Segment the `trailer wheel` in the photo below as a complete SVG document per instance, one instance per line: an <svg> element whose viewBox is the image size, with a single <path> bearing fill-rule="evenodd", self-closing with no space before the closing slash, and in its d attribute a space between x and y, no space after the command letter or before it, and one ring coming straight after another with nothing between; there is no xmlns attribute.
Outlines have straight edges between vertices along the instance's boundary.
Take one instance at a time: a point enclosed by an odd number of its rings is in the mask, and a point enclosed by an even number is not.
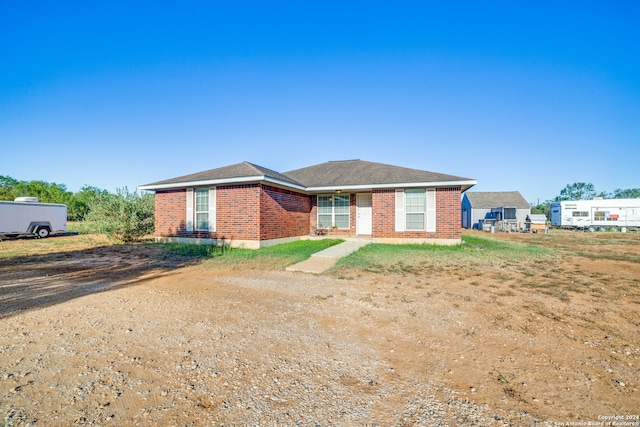
<svg viewBox="0 0 640 427"><path fill-rule="evenodd" d="M595 227L591 226L589 228L588 226L588 231L590 232L594 232L596 231Z"/></svg>
<svg viewBox="0 0 640 427"><path fill-rule="evenodd" d="M36 233L39 238L45 238L49 237L50 233L50 231L48 227L39 227Z"/></svg>

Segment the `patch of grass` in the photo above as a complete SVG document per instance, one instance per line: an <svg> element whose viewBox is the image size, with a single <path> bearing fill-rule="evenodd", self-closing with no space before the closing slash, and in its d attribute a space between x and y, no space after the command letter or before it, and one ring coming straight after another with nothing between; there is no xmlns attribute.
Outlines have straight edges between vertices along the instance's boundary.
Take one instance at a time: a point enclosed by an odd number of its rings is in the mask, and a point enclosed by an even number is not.
<svg viewBox="0 0 640 427"><path fill-rule="evenodd" d="M176 244L173 243L169 244L160 244L168 253L191 257L209 257L222 256L230 248L223 246L196 244Z"/></svg>
<svg viewBox="0 0 640 427"><path fill-rule="evenodd" d="M8 240L0 240L0 259L8 259L29 256L57 253L61 254L66 252L71 253L75 251L84 250L104 246L112 246L112 243L108 241L104 235L98 234L90 234L88 235L76 236L72 238L54 236L44 239L40 239L32 237L27 237Z"/></svg>
<svg viewBox="0 0 640 427"><path fill-rule="evenodd" d="M337 275L345 275L356 270L379 274L416 275L414 276L427 275L432 276L446 271L450 269L481 270L486 267L503 268L510 270L526 269L533 262L545 262L548 266L553 260L554 250L542 247L522 244L491 238L480 237L475 236L463 236L463 243L459 245L405 244L400 245L386 244L369 244L346 257L340 259L331 272Z"/></svg>
<svg viewBox="0 0 640 427"><path fill-rule="evenodd" d="M495 275L496 280L504 283L505 282L511 280L512 278L510 274L507 274L503 272L500 272Z"/></svg>
<svg viewBox="0 0 640 427"><path fill-rule="evenodd" d="M596 252L584 251L578 251L574 254L589 259L600 260L605 259L615 261L621 261L633 263L640 263L640 256L627 252L616 252L600 251Z"/></svg>
<svg viewBox="0 0 640 427"><path fill-rule="evenodd" d="M306 259L312 254L342 242L342 239L323 239L321 240L304 240L276 245L270 247L253 250L209 245L159 244L169 252L196 257L209 258L208 262L218 265L238 268L251 269L277 270Z"/></svg>
<svg viewBox="0 0 640 427"><path fill-rule="evenodd" d="M570 302L570 297L567 291L582 292L582 290L572 283L570 285L560 281L555 281L524 281L520 283L521 287L532 289L542 294L543 294L555 297L564 302Z"/></svg>

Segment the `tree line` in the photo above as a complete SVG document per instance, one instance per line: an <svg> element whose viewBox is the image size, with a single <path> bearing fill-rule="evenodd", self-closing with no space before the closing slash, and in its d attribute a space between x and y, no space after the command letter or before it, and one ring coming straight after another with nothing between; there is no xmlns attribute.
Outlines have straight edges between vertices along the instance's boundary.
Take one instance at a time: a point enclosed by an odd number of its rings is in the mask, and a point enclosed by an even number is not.
<svg viewBox="0 0 640 427"><path fill-rule="evenodd" d="M148 234L153 233L154 227L154 194L139 194L135 192L130 192L127 188L117 189L116 193L111 193L106 190L91 186L85 185L77 192L68 191L65 185L36 180L30 181L20 181L7 176L0 176L0 200L13 200L18 197L30 196L38 198L39 202L62 204L67 205L67 221L83 221L80 227L83 231L104 233L114 241L126 243L136 241Z"/></svg>
<svg viewBox="0 0 640 427"><path fill-rule="evenodd" d="M610 193L600 191L596 191L595 187L592 183L576 182L578 183L569 184L560 191L559 195L553 199L534 205L532 203L531 212L537 214L545 214L550 219L550 206L552 202L557 202L571 200L590 200L599 197L606 199L640 198L640 188L622 189L616 189Z"/></svg>

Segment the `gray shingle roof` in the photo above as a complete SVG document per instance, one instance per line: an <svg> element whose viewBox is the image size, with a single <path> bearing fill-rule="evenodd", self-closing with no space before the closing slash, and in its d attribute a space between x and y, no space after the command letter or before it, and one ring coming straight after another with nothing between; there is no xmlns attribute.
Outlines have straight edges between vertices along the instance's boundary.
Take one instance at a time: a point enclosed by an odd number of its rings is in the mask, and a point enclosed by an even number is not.
<svg viewBox="0 0 640 427"><path fill-rule="evenodd" d="M391 165L360 160L347 160L345 161L332 161L312 166L286 172L283 174L308 187L329 187L338 186L410 183L423 182L421 183L456 181L466 181L470 179L461 177Z"/></svg>
<svg viewBox="0 0 640 427"><path fill-rule="evenodd" d="M296 181L280 173L264 167L247 162L240 163L191 174L147 184L143 186L159 186L169 184L190 183L204 181L220 180L247 177L259 177L264 176L266 177L300 186Z"/></svg>
<svg viewBox="0 0 640 427"><path fill-rule="evenodd" d="M394 184L427 183L437 183L441 185L461 185L464 191L475 184L475 180L456 176L408 168L360 160L348 160L346 161L332 161L282 173L247 162L240 163L160 181L140 186L140 189L156 189L185 186L189 185L216 182L222 183L226 180L232 182L264 179L305 189L358 186L367 186L371 187Z"/></svg>
<svg viewBox="0 0 640 427"><path fill-rule="evenodd" d="M514 206L521 209L526 209L531 207L518 191L509 191L507 192L466 192L465 194L472 208L481 209L489 209L497 207L512 207Z"/></svg>

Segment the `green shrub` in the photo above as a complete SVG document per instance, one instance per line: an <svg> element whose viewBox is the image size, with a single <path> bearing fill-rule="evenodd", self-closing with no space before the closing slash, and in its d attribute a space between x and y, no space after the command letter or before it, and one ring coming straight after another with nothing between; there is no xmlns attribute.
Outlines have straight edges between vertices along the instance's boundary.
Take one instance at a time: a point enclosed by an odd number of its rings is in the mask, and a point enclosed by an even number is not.
<svg viewBox="0 0 640 427"><path fill-rule="evenodd" d="M154 232L154 197L151 193L141 195L135 192L131 193L126 188L117 190L116 194L107 194L97 198L91 202L86 220L93 224L96 231L107 235L110 240L119 243L129 243L139 241L143 237Z"/></svg>

